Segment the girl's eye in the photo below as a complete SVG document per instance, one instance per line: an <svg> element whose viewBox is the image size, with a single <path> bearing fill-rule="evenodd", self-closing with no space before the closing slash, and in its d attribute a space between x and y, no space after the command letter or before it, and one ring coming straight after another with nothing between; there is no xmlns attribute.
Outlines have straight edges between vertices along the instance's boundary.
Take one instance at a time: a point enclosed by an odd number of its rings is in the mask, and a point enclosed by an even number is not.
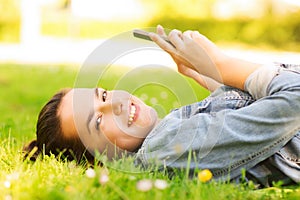
<svg viewBox="0 0 300 200"><path fill-rule="evenodd" d="M96 125L96 130L99 130L99 127L101 122L102 116L98 116L96 120L96 124L95 127Z"/></svg>
<svg viewBox="0 0 300 200"><path fill-rule="evenodd" d="M105 102L107 97L107 90L104 90L102 94L102 98L103 102Z"/></svg>

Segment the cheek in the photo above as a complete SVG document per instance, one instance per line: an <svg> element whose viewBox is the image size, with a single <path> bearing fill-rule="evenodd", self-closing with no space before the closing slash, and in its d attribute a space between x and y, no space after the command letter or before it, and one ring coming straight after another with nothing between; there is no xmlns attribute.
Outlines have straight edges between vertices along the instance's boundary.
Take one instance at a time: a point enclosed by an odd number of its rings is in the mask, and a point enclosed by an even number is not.
<svg viewBox="0 0 300 200"><path fill-rule="evenodd" d="M156 112L153 108L149 107L145 107L140 114L140 116L138 120L137 121L139 125L143 128L148 128L153 127L151 126L155 123L157 116Z"/></svg>
<svg viewBox="0 0 300 200"><path fill-rule="evenodd" d="M114 141L116 139L121 135L123 131L122 130L122 123L118 122L119 119L115 117L110 116L106 116L104 117L103 117L100 128L101 132L109 139Z"/></svg>

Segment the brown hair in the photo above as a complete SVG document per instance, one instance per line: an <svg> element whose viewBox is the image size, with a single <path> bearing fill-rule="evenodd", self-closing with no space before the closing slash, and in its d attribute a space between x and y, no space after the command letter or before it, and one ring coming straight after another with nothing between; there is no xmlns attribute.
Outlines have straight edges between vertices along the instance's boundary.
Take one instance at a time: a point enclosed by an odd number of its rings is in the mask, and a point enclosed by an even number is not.
<svg viewBox="0 0 300 200"><path fill-rule="evenodd" d="M84 159L90 162L92 162L94 158L86 149L82 143L79 137L69 138L64 137L61 127L60 123L60 118L58 114L58 110L60 105L63 98L71 89L63 89L54 95L42 109L39 114L36 127L36 140L31 141L28 145L24 146L23 151L25 154L25 158L29 158L30 160L35 161L40 154L44 155L48 155L53 154L57 157L64 159L71 160L76 160L78 163Z"/></svg>

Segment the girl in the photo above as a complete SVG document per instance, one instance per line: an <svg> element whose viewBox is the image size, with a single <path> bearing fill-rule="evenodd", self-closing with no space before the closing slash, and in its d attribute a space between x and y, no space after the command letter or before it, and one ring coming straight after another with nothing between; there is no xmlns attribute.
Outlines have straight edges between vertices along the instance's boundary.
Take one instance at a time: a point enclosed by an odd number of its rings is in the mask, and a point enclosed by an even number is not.
<svg viewBox="0 0 300 200"><path fill-rule="evenodd" d="M155 110L145 104L136 97L124 91L107 91L101 88L90 89L86 88L76 88L62 91L55 95L44 107L40 113L37 125L37 138L25 148L28 153L34 148L38 149L32 158L34 158L41 152L58 155L63 153L67 157L79 160L84 156L92 162L94 151L104 152L109 158L119 156L126 152L133 152L136 159L136 163L146 167L153 165L164 166L171 168L185 168L189 162L190 170L207 168L211 170L215 179L224 180L239 180L242 168L247 170L246 178L253 180L267 187L273 181L282 180L285 184L300 183L300 102L300 70L299 66L279 64L263 65L233 58L223 54L217 46L200 33L193 31L182 32L174 30L167 36L172 45L164 41L161 36L166 36L162 27L158 25L157 34L150 33L151 39L172 56L177 65L179 72L194 79L201 85L211 90L215 90L209 97L200 102L182 107L173 111L161 120L158 119Z"/></svg>

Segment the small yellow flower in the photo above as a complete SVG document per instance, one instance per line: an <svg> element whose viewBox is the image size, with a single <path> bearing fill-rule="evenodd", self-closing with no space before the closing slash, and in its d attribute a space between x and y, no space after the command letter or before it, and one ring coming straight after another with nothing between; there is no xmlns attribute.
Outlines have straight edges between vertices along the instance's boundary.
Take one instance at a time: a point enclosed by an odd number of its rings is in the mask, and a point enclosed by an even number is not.
<svg viewBox="0 0 300 200"><path fill-rule="evenodd" d="M212 179L213 175L209 169L205 169L198 172L198 179L202 182L207 182Z"/></svg>
<svg viewBox="0 0 300 200"><path fill-rule="evenodd" d="M68 185L65 187L65 191L67 192L71 192L75 190L74 189L72 186Z"/></svg>

